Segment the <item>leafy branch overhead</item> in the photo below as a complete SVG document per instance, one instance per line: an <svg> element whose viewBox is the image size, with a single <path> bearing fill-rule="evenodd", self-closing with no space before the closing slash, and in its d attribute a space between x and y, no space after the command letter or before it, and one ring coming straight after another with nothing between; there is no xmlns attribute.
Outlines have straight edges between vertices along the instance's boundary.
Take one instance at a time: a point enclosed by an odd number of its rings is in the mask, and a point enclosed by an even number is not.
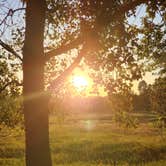
<svg viewBox="0 0 166 166"><path fill-rule="evenodd" d="M9 45L5 43L1 40L0 41L0 46L2 47L7 51L12 54L21 61L24 60L20 57L22 56L20 55Z"/></svg>
<svg viewBox="0 0 166 166"><path fill-rule="evenodd" d="M8 82L4 85L1 87L0 88L0 93L1 93L10 85L14 84L16 86L22 86L23 84L16 80L11 80L13 81Z"/></svg>
<svg viewBox="0 0 166 166"><path fill-rule="evenodd" d="M165 2L162 0L156 2L149 0L114 1L108 0L93 1L89 0L85 1L74 1L70 2L66 0L62 3L61 1L54 3L54 1L47 1L45 28L45 35L44 48L45 46L44 62L49 62L45 65L51 65L52 61L60 61L61 58L68 54L74 49L78 49L82 46L84 42L89 43L85 45L90 47L91 51L88 52L78 56L70 66L66 68L62 66L63 70L61 79L68 75L74 68L78 65L84 56L84 62L92 68L97 71L96 69L103 68L102 73L106 76L108 72L117 71L117 75L121 83L141 78L141 66L137 64L136 60L140 58L145 44L144 42L138 43L141 41L138 37L139 33L145 34L145 30L139 30L132 25L128 23L127 19L132 15L135 15L138 7L142 4L147 5L146 8L149 18L157 12L161 14L161 18L164 20ZM3 37L0 41L0 46L22 62L22 49L24 38L24 32L25 26L24 22L18 25L12 17L17 16L18 12L20 17L24 17L25 8L21 3L20 6L12 8L6 8L6 13L3 14L0 24L0 29L2 29L3 25L11 24L9 28L12 32L19 31L19 33L13 33L16 40L13 39L13 42L20 51L15 51L15 46L12 46L4 42ZM118 84L119 83L113 83L112 77L107 79L100 79L106 86L110 88ZM53 66L51 70L59 75L55 68ZM55 81L60 79L57 78L53 81L56 85ZM71 54L71 59L74 59ZM10 18L12 21L8 21ZM7 28L3 30L5 32Z"/></svg>

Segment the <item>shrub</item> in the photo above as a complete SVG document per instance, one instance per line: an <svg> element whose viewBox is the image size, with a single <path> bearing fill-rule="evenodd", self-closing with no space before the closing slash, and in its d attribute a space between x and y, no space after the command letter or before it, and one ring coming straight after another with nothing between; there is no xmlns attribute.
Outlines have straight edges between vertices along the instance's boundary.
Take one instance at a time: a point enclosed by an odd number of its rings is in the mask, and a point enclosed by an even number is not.
<svg viewBox="0 0 166 166"><path fill-rule="evenodd" d="M20 124L22 125L23 123L22 105L22 103L21 105L22 101L18 98L7 95L8 96L1 95L0 98L0 125L4 125L8 127L13 128Z"/></svg>
<svg viewBox="0 0 166 166"><path fill-rule="evenodd" d="M122 126L126 128L137 128L137 119L132 116L128 113L124 112L116 112L114 118L115 122L119 124L119 126Z"/></svg>

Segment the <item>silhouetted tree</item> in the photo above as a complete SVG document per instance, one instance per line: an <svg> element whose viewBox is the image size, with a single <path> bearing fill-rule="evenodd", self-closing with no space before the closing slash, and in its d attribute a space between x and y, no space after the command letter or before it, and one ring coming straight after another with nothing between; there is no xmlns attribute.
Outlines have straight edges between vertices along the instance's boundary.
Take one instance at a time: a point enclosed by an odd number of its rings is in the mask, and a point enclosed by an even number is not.
<svg viewBox="0 0 166 166"><path fill-rule="evenodd" d="M166 121L166 100L165 102L166 94L166 77L161 77L157 79L156 79L154 84L152 86L151 84L150 91L150 99L152 111L153 111L159 114L164 118L165 118L165 123Z"/></svg>
<svg viewBox="0 0 166 166"><path fill-rule="evenodd" d="M147 83L143 80L139 82L138 87L139 93L142 94L146 93L147 87Z"/></svg>

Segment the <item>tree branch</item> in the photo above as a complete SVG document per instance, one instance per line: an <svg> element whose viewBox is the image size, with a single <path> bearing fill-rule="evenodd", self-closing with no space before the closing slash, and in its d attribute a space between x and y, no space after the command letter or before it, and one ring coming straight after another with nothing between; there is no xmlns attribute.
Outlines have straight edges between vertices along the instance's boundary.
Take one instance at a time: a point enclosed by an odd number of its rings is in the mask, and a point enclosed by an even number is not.
<svg viewBox="0 0 166 166"><path fill-rule="evenodd" d="M5 43L1 40L0 39L0 44L3 48L9 52L22 61L23 61L23 60L17 52L7 44Z"/></svg>
<svg viewBox="0 0 166 166"><path fill-rule="evenodd" d="M50 83L50 87L49 85L48 89L53 89L57 87L60 83L64 82L65 79L73 70L80 62L82 58L84 55L85 53L86 55L87 50L85 50L84 45L80 52L78 56L76 57L74 61L63 73Z"/></svg>
<svg viewBox="0 0 166 166"><path fill-rule="evenodd" d="M7 14L0 23L0 27L3 23L5 23L8 17L11 16L12 17L14 13L21 10L25 10L25 8L18 8L14 10L13 9L9 9Z"/></svg>
<svg viewBox="0 0 166 166"><path fill-rule="evenodd" d="M24 85L16 80L13 80L7 83L2 87L0 89L0 93L6 89L6 87L7 87L12 84L16 84L16 86L20 86Z"/></svg>
<svg viewBox="0 0 166 166"><path fill-rule="evenodd" d="M58 48L52 50L46 53L45 54L45 61L48 61L50 58L66 52L76 47L83 42L83 39L79 37L80 38L78 38L66 45L63 45ZM116 18L116 16L119 15L119 11L121 13L124 13L128 11L133 9L135 7L143 3L145 3L149 1L147 0L134 0L134 1L126 3L120 6L120 7L114 14L115 20Z"/></svg>
<svg viewBox="0 0 166 166"><path fill-rule="evenodd" d="M78 37L78 38L68 44L64 45L61 46L46 53L45 54L45 59L44 57L45 63L47 61L52 57L59 55L68 51L74 48L75 48L83 42L83 39L80 37Z"/></svg>
<svg viewBox="0 0 166 166"><path fill-rule="evenodd" d="M13 9L13 13L14 13L18 11L25 10L27 8L18 8L14 10Z"/></svg>

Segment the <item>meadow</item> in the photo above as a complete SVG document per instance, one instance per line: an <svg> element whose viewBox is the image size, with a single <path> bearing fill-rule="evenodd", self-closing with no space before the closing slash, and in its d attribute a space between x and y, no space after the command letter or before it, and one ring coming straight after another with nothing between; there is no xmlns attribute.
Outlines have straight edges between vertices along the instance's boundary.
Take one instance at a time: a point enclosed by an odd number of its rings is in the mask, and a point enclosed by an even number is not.
<svg viewBox="0 0 166 166"><path fill-rule="evenodd" d="M63 123L58 122L54 116L51 116L50 121L50 141L53 165L60 166L166 166L166 132L158 128L156 128L151 120L153 116L146 113L137 113L132 115L138 119L138 124L137 128L128 128L120 126L113 121L112 115L108 114L96 114L75 114L71 117L66 118L65 122ZM24 131L18 128L14 129L2 128L0 132L0 166L25 166L24 145Z"/></svg>

